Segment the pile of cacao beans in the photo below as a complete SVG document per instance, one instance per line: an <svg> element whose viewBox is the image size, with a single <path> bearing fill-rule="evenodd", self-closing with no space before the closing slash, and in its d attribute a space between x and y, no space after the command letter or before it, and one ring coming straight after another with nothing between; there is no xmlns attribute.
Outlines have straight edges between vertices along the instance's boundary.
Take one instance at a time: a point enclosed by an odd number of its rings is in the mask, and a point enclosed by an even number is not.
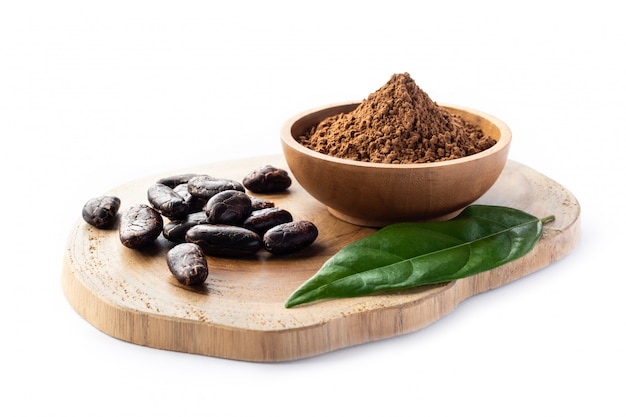
<svg viewBox="0 0 626 417"><path fill-rule="evenodd" d="M240 181L203 174L181 174L161 178L146 190L147 202L133 204L126 210L118 214L122 202L117 196L105 195L89 199L83 207L82 214L84 221L99 229L109 229L118 226L120 243L131 249L140 250L150 245L161 235L175 245L167 253L166 259L169 270L179 282L185 285L197 285L206 281L209 271L206 256L230 257L249 256L261 250L265 250L274 255L285 255L299 250L312 244L318 238L318 229L310 220L295 220L289 211L276 206L273 202L257 195L285 192L293 183L286 170L269 165L265 165L250 172Z"/></svg>

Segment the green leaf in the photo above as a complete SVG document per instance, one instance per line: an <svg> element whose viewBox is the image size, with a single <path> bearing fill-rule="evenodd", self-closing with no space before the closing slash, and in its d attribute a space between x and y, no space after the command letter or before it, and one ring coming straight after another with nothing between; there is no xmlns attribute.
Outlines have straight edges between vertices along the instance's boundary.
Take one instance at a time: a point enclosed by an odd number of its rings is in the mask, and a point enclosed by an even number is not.
<svg viewBox="0 0 626 417"><path fill-rule="evenodd" d="M347 245L327 261L316 274L300 286L284 303L287 308L324 299L355 297L387 290L397 290L450 281L474 275L520 258L533 248L541 236L543 223L554 218L539 219L522 211L507 207L475 205L467 208L454 219L442 222L414 223L399 223L388 226L367 237Z"/></svg>

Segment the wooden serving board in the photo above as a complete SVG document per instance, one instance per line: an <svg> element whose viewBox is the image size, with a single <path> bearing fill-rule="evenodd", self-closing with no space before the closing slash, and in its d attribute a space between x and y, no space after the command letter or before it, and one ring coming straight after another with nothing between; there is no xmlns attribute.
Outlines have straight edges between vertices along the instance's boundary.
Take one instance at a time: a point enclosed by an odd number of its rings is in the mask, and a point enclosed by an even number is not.
<svg viewBox="0 0 626 417"><path fill-rule="evenodd" d="M319 227L319 237L313 245L295 254L279 257L263 252L250 259L208 258L210 273L206 283L198 288L183 287L172 277L166 265L165 254L171 244L161 236L151 248L143 251L131 250L120 244L117 230L97 230L79 219L71 231L65 252L62 283L65 296L76 311L90 323L108 335L136 344L163 349L239 360L265 362L293 360L415 331L432 323L449 313L463 300L475 294L499 287L547 266L568 254L578 243L580 231L580 207L575 197L565 188L539 173L519 163L510 160L497 183L477 203L507 206L524 210L540 218L554 213L556 220L546 225L543 236L534 249L523 258L490 271L449 283L381 295L319 302L290 309L283 308L284 301L303 282L315 273L324 262L346 244L373 233L375 229L351 225L335 218L295 182L287 193L264 196L292 213L295 219L312 220ZM121 211L138 202L146 202L146 189L159 178L174 174L191 172L241 180L246 173L266 164L288 169L281 155L213 164L136 180L107 192L122 199Z"/></svg>

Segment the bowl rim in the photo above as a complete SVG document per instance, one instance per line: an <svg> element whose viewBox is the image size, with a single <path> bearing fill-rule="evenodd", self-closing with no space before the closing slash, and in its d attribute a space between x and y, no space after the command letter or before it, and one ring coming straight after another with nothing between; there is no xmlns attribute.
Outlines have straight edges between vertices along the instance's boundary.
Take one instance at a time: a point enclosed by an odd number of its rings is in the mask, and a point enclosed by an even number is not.
<svg viewBox="0 0 626 417"><path fill-rule="evenodd" d="M344 107L350 105L358 106L363 101L345 101L316 107L298 113L289 118L283 125L280 132L281 140L284 144L299 152L320 160L324 160L332 163L364 167L386 169L429 169L470 162L488 157L488 156L508 148L512 139L512 133L509 127L503 121L489 113L469 107L445 103L437 103L438 106L473 114L487 120L498 128L501 132L500 137L495 145L485 150L475 154L450 160L442 161L399 164L394 164L375 162L359 161L332 156L315 151L303 145L296 140L291 133L293 125L301 119L311 114L337 107Z"/></svg>

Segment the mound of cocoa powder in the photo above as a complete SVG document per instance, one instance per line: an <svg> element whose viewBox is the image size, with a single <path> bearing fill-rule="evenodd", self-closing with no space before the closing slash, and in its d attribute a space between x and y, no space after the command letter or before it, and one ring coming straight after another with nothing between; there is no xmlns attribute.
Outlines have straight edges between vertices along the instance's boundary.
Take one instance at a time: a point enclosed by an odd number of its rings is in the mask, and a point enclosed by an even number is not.
<svg viewBox="0 0 626 417"><path fill-rule="evenodd" d="M439 106L423 91L417 85L408 73L393 75L385 85L362 101L358 107L349 113L343 113L327 118L312 128L297 140L302 144L315 151L336 157L360 161L395 164L435 162L464 157L483 151L497 143L494 139L483 134L480 128L449 112L444 108Z"/></svg>

